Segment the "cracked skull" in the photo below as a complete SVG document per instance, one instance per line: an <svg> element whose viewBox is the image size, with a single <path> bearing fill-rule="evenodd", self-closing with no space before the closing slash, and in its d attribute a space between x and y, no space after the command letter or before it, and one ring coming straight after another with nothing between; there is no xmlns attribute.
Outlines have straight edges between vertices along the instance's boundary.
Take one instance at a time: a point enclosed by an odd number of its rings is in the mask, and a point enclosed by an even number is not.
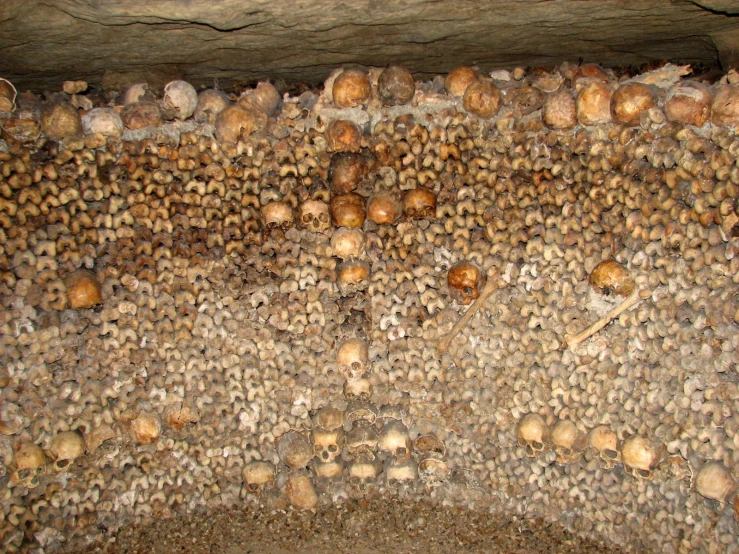
<svg viewBox="0 0 739 554"><path fill-rule="evenodd" d="M349 458L355 459L374 460L378 445L379 439L378 435L373 426L364 420L361 420L354 423L353 428L346 434L346 444Z"/></svg>
<svg viewBox="0 0 739 554"><path fill-rule="evenodd" d="M358 460L351 463L348 468L348 472L349 476L348 481L350 486L355 492L364 493L374 484L380 472L380 465L374 461Z"/></svg>

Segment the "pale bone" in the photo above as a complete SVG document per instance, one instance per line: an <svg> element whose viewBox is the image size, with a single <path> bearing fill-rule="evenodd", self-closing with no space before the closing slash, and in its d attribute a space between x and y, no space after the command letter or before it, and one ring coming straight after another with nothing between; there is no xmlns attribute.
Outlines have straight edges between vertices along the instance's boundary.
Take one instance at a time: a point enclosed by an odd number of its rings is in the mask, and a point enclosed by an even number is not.
<svg viewBox="0 0 739 554"><path fill-rule="evenodd" d="M452 330L440 339L438 345L438 350L440 354L444 354L447 350L451 342L461 330L465 327L489 296L499 288L498 275L497 269L493 268L488 274L486 283L478 298L471 304L469 308L458 320L453 327Z"/></svg>
<svg viewBox="0 0 739 554"><path fill-rule="evenodd" d="M566 344L570 349L584 341L602 329L621 314L651 295L651 292L647 290L641 290L635 289L623 302L611 310L601 318L576 335L566 337Z"/></svg>

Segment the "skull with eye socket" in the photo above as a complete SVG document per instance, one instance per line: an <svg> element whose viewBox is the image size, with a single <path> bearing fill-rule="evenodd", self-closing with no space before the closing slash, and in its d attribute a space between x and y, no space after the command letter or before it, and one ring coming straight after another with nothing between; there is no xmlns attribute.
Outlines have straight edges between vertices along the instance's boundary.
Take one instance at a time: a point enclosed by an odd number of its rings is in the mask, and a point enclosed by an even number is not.
<svg viewBox="0 0 739 554"><path fill-rule="evenodd" d="M343 342L337 351L336 360L339 372L345 379L354 381L362 378L366 376L370 369L369 354L367 342L357 338L352 338Z"/></svg>
<svg viewBox="0 0 739 554"><path fill-rule="evenodd" d="M261 208L261 212L265 227L269 230L279 229L286 230L292 226L294 219L292 207L288 203L280 201L273 201L268 203Z"/></svg>
<svg viewBox="0 0 739 554"><path fill-rule="evenodd" d="M624 440L621 446L621 458L624 465L625 472L639 481L651 480L653 477L653 470L660 462L666 450L664 446L657 447L645 437L635 435Z"/></svg>
<svg viewBox="0 0 739 554"><path fill-rule="evenodd" d="M485 275L475 264L468 262L459 262L449 269L447 280L450 296L460 304L465 305L470 304L481 295L480 293L485 284Z"/></svg>
<svg viewBox="0 0 739 554"><path fill-rule="evenodd" d="M267 489L272 487L275 481L276 472L274 464L264 461L252 461L245 466L243 470L243 477L246 484L246 491L253 495L261 495Z"/></svg>
<svg viewBox="0 0 739 554"><path fill-rule="evenodd" d="M28 488L35 488L40 484L40 480L46 473L47 460L41 448L37 444L23 442L18 444L15 449L14 454L13 465L15 468L10 477L10 484L24 486Z"/></svg>
<svg viewBox="0 0 739 554"><path fill-rule="evenodd" d="M313 232L323 232L329 229L331 223L330 218L329 206L324 202L317 200L309 200L302 203L300 207L299 217L299 221L303 228Z"/></svg>
<svg viewBox="0 0 739 554"><path fill-rule="evenodd" d="M621 454L618 448L618 439L616 433L609 427L605 425L600 425L591 430L588 437L588 443L591 449L598 457L601 467L607 470L611 469L621 462Z"/></svg>
<svg viewBox="0 0 739 554"><path fill-rule="evenodd" d="M519 423L518 428L518 441L519 445L525 448L527 457L534 457L546 450L550 434L549 428L541 414L531 413L523 417Z"/></svg>
<svg viewBox="0 0 739 554"><path fill-rule="evenodd" d="M436 213L437 197L432 191L424 188L415 188L406 192L403 199L403 209L405 216L409 219L422 219L435 217Z"/></svg>

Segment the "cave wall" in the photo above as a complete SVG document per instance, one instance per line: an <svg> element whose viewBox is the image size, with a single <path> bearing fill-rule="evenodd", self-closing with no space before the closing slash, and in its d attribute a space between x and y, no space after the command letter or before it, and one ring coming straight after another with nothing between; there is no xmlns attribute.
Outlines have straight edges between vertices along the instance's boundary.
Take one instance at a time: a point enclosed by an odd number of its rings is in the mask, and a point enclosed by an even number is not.
<svg viewBox="0 0 739 554"><path fill-rule="evenodd" d="M735 64L739 24L736 3L649 0L637 3L611 0L595 2L564 0L550 1L433 2L421 0L398 2L380 0L344 3L321 1L284 2L261 1L111 2L68 0L53 2L10 0L0 5L0 72L23 89L57 89L64 79L76 78L115 89L142 80L157 88L175 78L184 78L197 86L280 78L290 81L321 82L332 68L345 65L381 66L399 62L418 75L441 73L461 64L477 64L482 68L546 65L581 59L610 66L640 64L653 60L670 60L712 67L721 63L725 68Z"/></svg>

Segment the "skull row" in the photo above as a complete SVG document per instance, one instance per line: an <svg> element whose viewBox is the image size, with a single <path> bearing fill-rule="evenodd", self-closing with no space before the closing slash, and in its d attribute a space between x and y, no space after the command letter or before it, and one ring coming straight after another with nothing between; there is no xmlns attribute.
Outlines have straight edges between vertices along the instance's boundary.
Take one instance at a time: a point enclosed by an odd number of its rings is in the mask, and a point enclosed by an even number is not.
<svg viewBox="0 0 739 554"><path fill-rule="evenodd" d="M34 488L40 484L40 480L47 472L47 468L50 464L53 471L62 472L66 470L73 461L85 454L85 444L82 434L77 431L60 432L55 436L47 453L43 451L41 447L33 443L25 442L19 442L14 451L13 470L10 477L10 484L17 486L24 486L28 488Z"/></svg>
<svg viewBox="0 0 739 554"><path fill-rule="evenodd" d="M543 417L535 412L523 417L519 423L517 431L519 445L525 448L527 457L533 457L546 451L551 444L554 449L558 463L565 464L577 462L585 449L589 447L597 457L603 469L611 469L619 464L623 464L626 473L638 480L650 480L653 476L653 471L664 457L665 446L656 446L645 437L637 435L619 441L615 432L607 426L601 425L594 428L587 435L579 431L574 423L568 420L561 420L550 429Z"/></svg>

